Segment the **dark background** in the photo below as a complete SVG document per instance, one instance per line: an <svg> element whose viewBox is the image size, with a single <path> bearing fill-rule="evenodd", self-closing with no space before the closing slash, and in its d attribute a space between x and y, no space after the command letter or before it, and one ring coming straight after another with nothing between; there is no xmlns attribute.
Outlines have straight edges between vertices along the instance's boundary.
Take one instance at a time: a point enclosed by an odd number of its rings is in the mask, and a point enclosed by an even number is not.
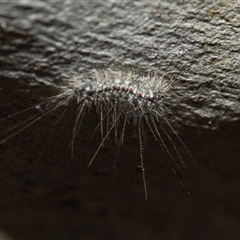
<svg viewBox="0 0 240 240"><path fill-rule="evenodd" d="M99 153L90 168L86 167L101 141L99 133L89 142L94 128L99 120L94 111L86 116L82 130L76 140L73 158L68 147L70 142L76 113L74 108L70 108L55 128L50 130L62 111L53 112L37 123L0 145L0 228L14 239L159 239L164 238L235 239L240 237L239 221L240 217L239 197L240 178L239 159L240 154L239 143L240 137L239 70L239 48L240 22L239 5L237 1L184 1L131 2L77 1L54 2L32 1L5 2L0 1L0 80L1 132L36 114L36 109L11 117L7 116L39 103L43 99L57 93L54 84L58 84L65 78L75 76L89 76L93 69L133 69L137 72L154 72L176 80L177 84L170 93L169 103L175 115L169 120L175 128L198 164L194 164L184 148L179 143L179 148L187 166L179 176L190 193L188 196L168 164L169 156L161 151L159 144L150 135L144 155L149 200L145 200L140 164L138 140L134 138L132 126L127 127L125 143L121 150L114 184L112 184L115 172L112 167L117 148L112 135ZM166 136L163 137L170 151L174 154L174 149ZM169 133L173 140L178 142L175 134ZM11 134L1 134L1 141Z"/></svg>

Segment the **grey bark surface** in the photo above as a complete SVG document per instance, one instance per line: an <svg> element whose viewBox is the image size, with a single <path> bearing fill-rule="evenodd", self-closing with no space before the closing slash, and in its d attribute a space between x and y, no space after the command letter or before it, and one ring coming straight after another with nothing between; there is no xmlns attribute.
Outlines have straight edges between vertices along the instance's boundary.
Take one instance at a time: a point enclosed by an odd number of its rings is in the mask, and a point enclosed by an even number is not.
<svg viewBox="0 0 240 240"><path fill-rule="evenodd" d="M26 108L30 107L54 93L56 84L60 83L62 79L78 76L83 78L91 76L94 69L105 69L118 70L133 69L137 73L156 73L169 79L173 79L175 83L167 98L175 116L168 121L181 132L183 131L189 150L199 164L199 170L190 163L189 169L185 171L183 180L193 197L188 196L167 166L167 156L163 156L159 145L150 139L149 149L146 149L146 169L150 200L145 202L140 168L134 166L139 165L139 147L134 138L127 139L116 174L117 183L112 186L112 161L115 157L116 149L114 139L109 145L99 152L100 161L96 160L91 170L86 170L86 164L100 144L95 138L86 148L84 153L76 146L74 157L67 151L76 112L72 111L72 123L65 118L53 135L49 131L58 116L50 114L49 118L38 126L22 132L5 144L0 146L1 161L0 166L0 228L16 239L86 239L103 239L218 238L240 238L240 209L239 205L240 193L239 143L240 97L240 8L239 1L101 1L13 1L5 2L0 0L0 82L1 118ZM93 114L83 132L92 135L91 123L97 119ZM49 139L56 143L45 152ZM6 123L0 122L2 131L8 127ZM84 144L84 139L80 139L75 145ZM13 123L19 120L9 118ZM29 116L23 115L23 119Z"/></svg>
<svg viewBox="0 0 240 240"><path fill-rule="evenodd" d="M178 82L177 95L172 98L179 100L172 103L184 109L177 112L178 121L184 120L186 124L201 127L211 127L212 120L230 121L239 119L240 113L239 95L240 83L239 77L240 71L239 47L240 29L239 5L237 1L204 1L193 1L184 3L180 1L134 2L84 1L45 2L31 1L18 1L20 2L1 3L0 13L1 17L1 76L6 77L24 82L28 81L33 83L42 82L49 84L55 79L61 79L61 77L86 76L94 69L117 68L134 68L138 72L152 72L171 77ZM199 125L198 119L202 120Z"/></svg>

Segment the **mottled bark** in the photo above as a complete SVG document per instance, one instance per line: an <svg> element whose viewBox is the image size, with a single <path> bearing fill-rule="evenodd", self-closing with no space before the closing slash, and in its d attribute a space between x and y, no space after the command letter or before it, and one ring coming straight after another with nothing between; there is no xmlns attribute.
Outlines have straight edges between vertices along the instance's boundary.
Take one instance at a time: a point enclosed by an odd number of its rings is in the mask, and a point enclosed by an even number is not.
<svg viewBox="0 0 240 240"><path fill-rule="evenodd" d="M0 59L1 63L0 76L31 83L44 82L48 84L55 80L76 75L88 75L93 69L134 68L138 72L154 72L176 79L178 86L173 92L173 106L176 105L182 109L176 113L178 121L199 127L216 127L216 121L230 121L239 119L240 113L239 95L240 83L239 77L240 69L239 49L240 29L239 5L237 1L191 1L187 2L177 1L151 1L129 2L91 1L69 1L59 2L19 1L10 3L1 3L0 14L1 38Z"/></svg>

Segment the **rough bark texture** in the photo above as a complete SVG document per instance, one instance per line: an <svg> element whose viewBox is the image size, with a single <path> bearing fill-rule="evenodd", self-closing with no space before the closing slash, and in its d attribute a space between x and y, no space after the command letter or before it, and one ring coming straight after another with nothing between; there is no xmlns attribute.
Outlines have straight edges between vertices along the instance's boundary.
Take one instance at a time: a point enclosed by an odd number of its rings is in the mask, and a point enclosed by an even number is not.
<svg viewBox="0 0 240 240"><path fill-rule="evenodd" d="M76 150L73 159L67 149L74 122L64 117L53 134L48 131L58 115L54 114L0 146L0 227L15 239L75 239L84 238L110 239L209 238L240 238L239 226L240 214L239 200L240 192L239 146L240 92L240 9L238 1L127 1L122 2L104 1L70 1L58 2L29 0L25 1L0 2L0 84L1 118L10 114L34 105L54 92L54 84L58 84L63 78L75 76L89 76L94 69L117 69L133 68L138 73L152 72L175 80L175 85L170 94L170 100L175 117L168 120L184 135L183 139L200 167L195 168L191 162L182 179L192 196L188 196L175 178L167 164L168 155L164 157L159 146L152 138L145 153L147 179L149 190L149 201L144 200L143 188L140 169L136 167L139 163L139 146L134 138L127 139L121 155L115 185L111 185L114 172L111 168L116 151L116 147L114 141L100 151L93 167L87 170L86 165L100 143L95 138L90 144ZM97 121L93 113L82 135L92 135L91 122ZM21 120L16 117L0 123L2 131L10 125ZM49 140L53 140L51 147L43 151ZM83 145L85 139L79 139L75 146ZM21 114L23 120L30 116ZM174 151L169 143L169 150ZM72 110L73 119L76 113Z"/></svg>
<svg viewBox="0 0 240 240"><path fill-rule="evenodd" d="M59 3L28 1L20 1L11 3L1 4L1 76L22 81L26 79L34 83L42 81L49 83L55 79L60 79L63 75L68 77L81 74L85 75L96 68L103 69L107 67L132 67L139 71L150 71L172 76L177 79L180 86L178 93L181 100L180 106L187 110L178 112L178 118L186 120L188 124L203 127L209 124L209 120L219 118L227 120L239 119L240 113L239 95L240 83L239 79L240 67L239 50L240 27L239 6L237 1L220 1L212 3L208 1L192 1L188 3L182 3L182 1L163 1L154 3L146 1L134 2L74 1L57 2ZM200 118L206 120L199 124L195 122Z"/></svg>

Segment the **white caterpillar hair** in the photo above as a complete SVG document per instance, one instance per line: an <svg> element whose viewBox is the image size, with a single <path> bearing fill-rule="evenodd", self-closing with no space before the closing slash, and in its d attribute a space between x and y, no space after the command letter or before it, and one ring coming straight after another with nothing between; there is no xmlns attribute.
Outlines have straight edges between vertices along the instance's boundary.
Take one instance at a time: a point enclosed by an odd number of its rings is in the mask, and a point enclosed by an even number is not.
<svg viewBox="0 0 240 240"><path fill-rule="evenodd" d="M95 107L100 119L98 126L101 130L102 141L90 161L88 166L90 166L109 135L114 129L115 135L118 146L116 159L120 148L124 141L125 130L127 123L132 122L138 133L139 144L141 165L145 196L147 199L147 189L143 157L144 146L143 141L145 133L147 127L154 137L167 152L175 166L181 171L176 161L169 151L160 133L161 122L165 122L170 127L191 157L191 155L182 141L167 119L166 114L167 108L164 102L164 96L171 88L173 84L173 80L167 80L156 74L137 74L133 71L119 71L115 72L110 70L100 71L95 70L93 76L79 79L76 77L66 80L63 85L55 85L59 90L58 94L47 99L38 105L15 114L16 115L36 107L44 108L40 117L33 116L10 129L4 132L5 133L20 127L20 129L1 141L0 145L28 127L49 113L63 106L69 106L73 101L77 106L77 113L75 123L73 128L73 132L71 144L73 155L74 149L74 141L84 119L86 111ZM178 150L168 133L163 129L174 148L177 155L184 167L184 163ZM168 162L176 176L177 175L170 160ZM118 128L121 123L121 134L118 134ZM183 187L186 188L180 180L179 180Z"/></svg>

